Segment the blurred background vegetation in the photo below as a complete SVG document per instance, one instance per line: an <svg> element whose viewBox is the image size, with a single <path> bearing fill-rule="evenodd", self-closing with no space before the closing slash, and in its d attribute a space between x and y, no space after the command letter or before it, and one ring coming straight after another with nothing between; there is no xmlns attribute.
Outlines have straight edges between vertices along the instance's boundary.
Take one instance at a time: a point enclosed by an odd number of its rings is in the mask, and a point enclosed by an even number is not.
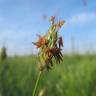
<svg viewBox="0 0 96 96"><path fill-rule="evenodd" d="M64 55L64 59L62 63L57 65L57 63L54 67L50 72L44 71L40 81L38 89L37 96L96 96L96 59L96 55L94 54L85 54L83 55L74 54L70 55ZM38 61L36 56L35 55L31 55L29 56L21 56L7 57L6 59L2 60L0 60L0 96L31 96L33 91L34 86L36 81L37 73L38 75L37 61Z"/></svg>

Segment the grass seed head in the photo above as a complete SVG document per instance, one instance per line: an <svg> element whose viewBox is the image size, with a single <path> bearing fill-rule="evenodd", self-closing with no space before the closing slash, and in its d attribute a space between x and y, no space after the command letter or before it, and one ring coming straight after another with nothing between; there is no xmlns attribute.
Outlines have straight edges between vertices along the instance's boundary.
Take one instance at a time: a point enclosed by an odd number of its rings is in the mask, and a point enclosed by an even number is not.
<svg viewBox="0 0 96 96"><path fill-rule="evenodd" d="M56 62L59 63L63 60L62 59L63 56L61 50L62 52L63 42L63 38L58 36L58 31L60 31L56 29L60 29L65 22L65 21L62 20L57 23L55 23L55 18L56 18L55 16L51 16L50 20L51 24L51 25L47 33L43 36L39 36L39 38L37 42L36 43L32 43L37 46L38 49L39 47L39 55L38 53L39 59L39 64L40 70L44 70L46 67L49 72L50 68L51 70L53 66L53 62L54 60L52 59L55 59Z"/></svg>

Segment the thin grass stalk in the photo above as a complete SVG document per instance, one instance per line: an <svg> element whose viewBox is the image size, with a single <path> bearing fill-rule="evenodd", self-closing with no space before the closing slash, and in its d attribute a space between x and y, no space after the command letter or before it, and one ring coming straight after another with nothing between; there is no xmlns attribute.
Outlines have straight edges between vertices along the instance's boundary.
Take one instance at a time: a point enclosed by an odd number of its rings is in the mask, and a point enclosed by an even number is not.
<svg viewBox="0 0 96 96"><path fill-rule="evenodd" d="M33 92L32 96L36 96L36 92L38 87L39 82L41 77L42 71L40 71L37 78L35 86Z"/></svg>

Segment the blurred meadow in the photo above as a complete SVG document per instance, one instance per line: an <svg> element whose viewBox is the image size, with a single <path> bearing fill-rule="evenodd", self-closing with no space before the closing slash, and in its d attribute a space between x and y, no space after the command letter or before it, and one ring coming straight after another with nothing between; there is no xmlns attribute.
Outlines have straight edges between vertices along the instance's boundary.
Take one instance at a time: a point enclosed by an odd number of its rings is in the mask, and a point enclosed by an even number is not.
<svg viewBox="0 0 96 96"><path fill-rule="evenodd" d="M65 55L64 57L64 61L60 64L58 65L56 64L53 69L49 72L45 70L41 78L37 92L37 96L96 96L96 55L75 55L69 56ZM24 56L22 57L17 57L9 58L4 61L0 62L0 95L3 96L31 96L36 80L38 72L37 67L37 60L35 56ZM40 95L41 94L43 95Z"/></svg>
<svg viewBox="0 0 96 96"><path fill-rule="evenodd" d="M64 47L62 51L63 55L63 61L59 64L54 63L53 69L49 71L45 70L43 72L39 82L36 94L36 96L96 96L96 0L57 0L59 1L53 0L0 0L0 96L32 96L32 92L33 92L37 77L39 71L38 68L38 49L31 43L37 40L37 36L35 35L41 35L45 34L49 27L50 26L49 21L49 17L52 16L56 16L57 18L57 22L60 18L61 19L65 21L65 23L61 30L60 29L59 35L63 37L64 41Z"/></svg>

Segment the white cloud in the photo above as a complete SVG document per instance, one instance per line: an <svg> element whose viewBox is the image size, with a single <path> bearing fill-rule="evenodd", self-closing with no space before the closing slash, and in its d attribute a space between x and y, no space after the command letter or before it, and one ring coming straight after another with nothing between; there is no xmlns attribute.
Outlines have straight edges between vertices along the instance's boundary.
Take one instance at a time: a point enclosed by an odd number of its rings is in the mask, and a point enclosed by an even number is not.
<svg viewBox="0 0 96 96"><path fill-rule="evenodd" d="M24 37L22 38L27 37L33 34L31 33L33 32L20 32L12 31L9 31L5 32L0 32L0 39L11 38L15 39L13 38L19 38Z"/></svg>
<svg viewBox="0 0 96 96"><path fill-rule="evenodd" d="M13 31L15 32L11 31L6 31L8 32L0 32L0 49L2 46L6 46L7 47L8 55L20 54L18 55L29 54L33 52L31 52L32 48L31 45L32 47L32 42L31 44L32 41L30 37L32 36L33 33L31 32L19 32ZM29 39L30 38L30 41Z"/></svg>
<svg viewBox="0 0 96 96"><path fill-rule="evenodd" d="M94 13L90 13L82 12L84 13L80 13L73 15L69 18L67 23L78 24L83 24L93 22L95 19L96 21L96 15Z"/></svg>
<svg viewBox="0 0 96 96"><path fill-rule="evenodd" d="M0 47L5 46L10 48L8 49L13 48L15 49L16 47L15 46L19 47L17 46L20 46L22 49L22 45L23 46L27 47L31 44L32 40L32 38L29 38L32 36L32 32L15 32L9 31L11 32L0 32ZM26 45L27 45L28 46L26 46Z"/></svg>

